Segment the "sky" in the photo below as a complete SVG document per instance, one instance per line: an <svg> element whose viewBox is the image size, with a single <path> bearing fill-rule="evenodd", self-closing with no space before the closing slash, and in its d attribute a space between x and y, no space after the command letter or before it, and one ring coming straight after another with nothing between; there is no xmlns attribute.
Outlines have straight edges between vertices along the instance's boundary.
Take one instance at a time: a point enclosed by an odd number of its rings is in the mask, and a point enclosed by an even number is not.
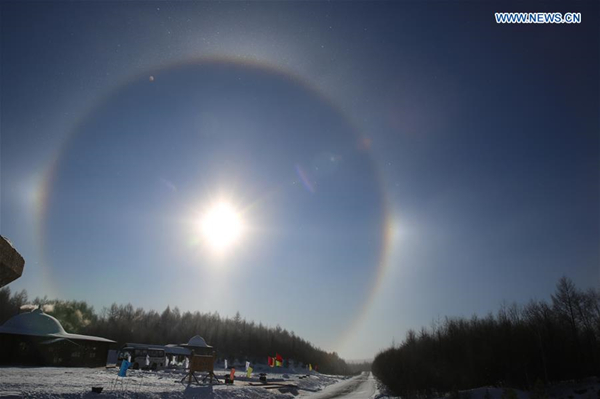
<svg viewBox="0 0 600 399"><path fill-rule="evenodd" d="M600 286L600 59L599 11L597 3L357 2L9 2L0 3L0 233L13 243L27 261L22 277L8 286L34 296L87 301L98 310L115 302L161 311L168 305L186 311L216 312L284 328L347 359L367 359L403 338L408 329L420 329L443 317L482 315L496 311L504 302L526 304L530 299L548 300L559 278L565 274L581 289ZM496 24L493 12L581 12L581 24ZM232 214L206 229L206 216L225 203ZM216 249L210 243L220 233L233 242Z"/></svg>

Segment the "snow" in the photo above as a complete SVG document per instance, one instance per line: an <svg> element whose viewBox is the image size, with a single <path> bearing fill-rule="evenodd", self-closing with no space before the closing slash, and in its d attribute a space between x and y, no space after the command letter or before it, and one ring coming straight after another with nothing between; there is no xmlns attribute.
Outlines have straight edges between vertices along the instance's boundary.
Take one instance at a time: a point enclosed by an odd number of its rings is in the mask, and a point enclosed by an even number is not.
<svg viewBox="0 0 600 399"><path fill-rule="evenodd" d="M121 379L117 378L118 369L114 368L28 368L10 367L0 368L0 399L26 397L35 399L46 398L189 398L281 399L297 397L299 399L398 399L388 394L383 385L370 373L364 373L355 377L331 376L305 370L288 368L273 369L262 365L255 365L252 378L248 379L244 371L236 371L235 385L189 385L179 382L185 374L180 370L145 371L137 370L128 370L128 377ZM548 399L594 399L600 397L600 379L593 377L582 381L558 383L547 388ZM491 399L502 399L503 388L493 387L482 387L460 392L460 398L477 399L484 399L487 390ZM267 389L258 382L259 372L266 372L269 384L294 385L298 388L286 387ZM230 371L220 368L214 372L223 381ZM530 392L515 390L519 399L530 399ZM98 394L91 392L92 387L103 387L102 393ZM200 381L203 375L198 375Z"/></svg>
<svg viewBox="0 0 600 399"><path fill-rule="evenodd" d="M548 399L595 399L600 398L600 379L596 377L591 377L583 380L554 383L544 388ZM485 399L487 391L490 399L502 399L505 388L497 387L481 387L473 389L459 391L460 399ZM371 398L376 399L400 399L390 394L388 389L382 383L375 379L377 386L376 394ZM515 389L513 389L518 399L530 399L532 392ZM437 399L448 399L451 395L446 395Z"/></svg>
<svg viewBox="0 0 600 399"><path fill-rule="evenodd" d="M216 384L212 386L205 384L199 386L195 384L189 385L179 382L185 374L179 370L144 371L140 370L128 370L127 378L117 378L118 368L58 368L52 367L36 368L0 367L0 398L18 398L22 397L35 398L114 398L119 397L132 398L136 397L151 398L231 398L250 399L259 398L274 399L289 398L307 393L314 393L329 385L344 379L344 377L331 376L289 369L266 373L268 382L273 383L295 385L299 388L266 389L259 385L253 386L249 384L258 384L259 371L255 370L251 379L247 379L244 371L236 372L235 385ZM219 369L214 371L222 383L229 370ZM103 387L102 393L98 394L91 391L92 387ZM197 375L201 381L202 375Z"/></svg>
<svg viewBox="0 0 600 399"><path fill-rule="evenodd" d="M358 399L364 399L375 398L378 392L375 378L370 373L364 372L360 375L326 387L322 391L308 396L312 399L331 399L335 398Z"/></svg>
<svg viewBox="0 0 600 399"><path fill-rule="evenodd" d="M578 381L567 381L553 384L544 388L549 399L593 399L600 398L600 380L596 377L591 377L587 379ZM475 389L460 391L459 393L461 398L476 399L484 399L487 391L490 399L501 399L505 388L493 387L481 387ZM531 392L514 389L518 399L529 399L531 396Z"/></svg>

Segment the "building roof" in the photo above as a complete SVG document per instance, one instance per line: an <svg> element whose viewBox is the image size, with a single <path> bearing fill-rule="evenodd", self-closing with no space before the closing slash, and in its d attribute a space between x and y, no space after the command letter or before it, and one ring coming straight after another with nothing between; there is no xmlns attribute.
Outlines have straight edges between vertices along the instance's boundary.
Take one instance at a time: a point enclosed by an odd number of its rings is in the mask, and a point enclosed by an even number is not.
<svg viewBox="0 0 600 399"><path fill-rule="evenodd" d="M163 349L166 354L175 355L182 355L189 356L191 353L190 349L184 348L174 344L164 345L156 345L133 343L127 343L120 349L123 350L129 348L134 348L132 349L138 348L159 349Z"/></svg>
<svg viewBox="0 0 600 399"><path fill-rule="evenodd" d="M190 349L178 346L173 344L169 344L164 347L165 351L167 354L176 355L180 355L189 356L191 353Z"/></svg>
<svg viewBox="0 0 600 399"><path fill-rule="evenodd" d="M203 348L212 348L212 346L207 345L205 341L201 336L197 335L193 336L195 337L190 338L190 339L187 344L181 344L182 347Z"/></svg>
<svg viewBox="0 0 600 399"><path fill-rule="evenodd" d="M0 334L9 334L35 336L53 338L60 338L78 340L83 340L114 343L115 341L99 337L67 333L57 319L45 313L40 309L36 309L30 312L22 313L13 317L4 323L0 328Z"/></svg>

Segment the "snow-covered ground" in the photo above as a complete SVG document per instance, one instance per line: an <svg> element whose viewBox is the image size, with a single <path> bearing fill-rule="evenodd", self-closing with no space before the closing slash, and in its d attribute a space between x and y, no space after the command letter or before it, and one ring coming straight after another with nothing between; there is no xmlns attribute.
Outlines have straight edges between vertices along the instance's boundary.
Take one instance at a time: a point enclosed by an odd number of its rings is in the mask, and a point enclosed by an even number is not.
<svg viewBox="0 0 600 399"><path fill-rule="evenodd" d="M600 399L600 380L596 377L592 377L587 379L578 381L567 381L550 385L544 388L546 394L549 399ZM475 389L460 392L461 398L476 399L485 399L487 391L490 399L501 399L504 390L502 388L490 387L483 387ZM532 394L527 391L515 390L518 399L529 399Z"/></svg>
<svg viewBox="0 0 600 399"><path fill-rule="evenodd" d="M381 398L377 385L377 382L372 374L365 372L360 375L328 386L321 391L317 393L310 395L310 399L331 399L335 398L358 399Z"/></svg>
<svg viewBox="0 0 600 399"><path fill-rule="evenodd" d="M0 369L0 398L105 398L220 398L253 399L257 398L274 399L292 398L305 399L395 399L387 391L383 385L367 372L355 377L330 376L304 370L278 369L260 368L249 380L243 371L237 371L234 385L189 385L179 382L185 374L181 371L168 370L155 372L149 371L129 370L126 378L117 378L117 368L31 368L8 367ZM559 383L546 388L548 399L600 399L600 379L593 377L583 381ZM460 397L466 399L486 399L486 391L489 399L502 399L503 388L483 387L460 392ZM258 380L259 372L267 371L268 385L262 385ZM518 399L530 399L530 392L515 390ZM214 372L222 380L229 371L221 369ZM92 393L92 387L103 387L102 394Z"/></svg>
<svg viewBox="0 0 600 399"><path fill-rule="evenodd" d="M600 399L600 379L596 377L591 377L587 379L576 381L567 381L553 384L543 388L548 399ZM463 399L486 399L486 395L490 399L503 399L504 388L492 387L481 387L475 389L460 391L459 396ZM514 389L517 399L530 399L532 392ZM448 399L446 397L438 399Z"/></svg>
<svg viewBox="0 0 600 399"><path fill-rule="evenodd" d="M237 371L234 385L216 384L190 385L180 382L184 375L183 371L165 370L155 372L151 371L129 370L126 378L117 378L118 369L92 368L32 368L7 367L0 369L0 398L16 397L41 398L112 398L119 397L132 398L136 397L145 398L237 398L241 399L264 398L287 398L310 395L320 391L327 386L345 380L345 377L325 375L304 370L278 369L278 373L268 372L267 377L268 385L263 386L259 381L257 371L249 380L244 371ZM230 372L222 369L214 372L223 383L224 376ZM91 387L103 387L102 394L93 393ZM271 384L291 385L296 387L275 387ZM203 376L197 374L200 380Z"/></svg>

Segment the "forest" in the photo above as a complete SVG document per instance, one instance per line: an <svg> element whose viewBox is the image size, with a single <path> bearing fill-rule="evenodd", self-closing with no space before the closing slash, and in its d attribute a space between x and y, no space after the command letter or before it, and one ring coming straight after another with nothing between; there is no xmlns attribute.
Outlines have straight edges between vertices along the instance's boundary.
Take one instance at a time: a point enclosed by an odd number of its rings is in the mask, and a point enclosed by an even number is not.
<svg viewBox="0 0 600 399"><path fill-rule="evenodd" d="M69 301L43 298L39 298L29 301L25 290L13 294L7 286L0 290L0 325L13 316L30 308L39 307L46 313L58 319L67 332L105 337L117 341L119 346L127 342L146 343L160 345L174 343L178 344L185 343L193 336L198 334L216 349L219 359L227 358L231 364L248 360L254 363L267 363L267 356L275 356L277 352L285 359L284 366L292 359L295 365L311 365L318 367L318 371L329 374L352 374L369 365L349 365L334 352L328 353L281 327L269 327L259 323L249 322L242 318L238 311L234 318L223 317L216 313L182 312L176 307L172 309L168 307L161 313L151 310L147 311L141 308L134 308L131 304L123 305L114 304L98 313L86 301Z"/></svg>
<svg viewBox="0 0 600 399"><path fill-rule="evenodd" d="M569 278L563 277L559 281L549 303L544 301L532 301L523 307L516 304L502 306L495 315L489 313L486 317L458 318L447 318L433 323L430 328L423 328L418 332L409 329L403 342L380 353L375 357L372 367L373 373L396 394L405 397L428 397L477 387L490 386L530 389L560 381L577 379L600 375L600 290L591 288L587 291L579 290Z"/></svg>

